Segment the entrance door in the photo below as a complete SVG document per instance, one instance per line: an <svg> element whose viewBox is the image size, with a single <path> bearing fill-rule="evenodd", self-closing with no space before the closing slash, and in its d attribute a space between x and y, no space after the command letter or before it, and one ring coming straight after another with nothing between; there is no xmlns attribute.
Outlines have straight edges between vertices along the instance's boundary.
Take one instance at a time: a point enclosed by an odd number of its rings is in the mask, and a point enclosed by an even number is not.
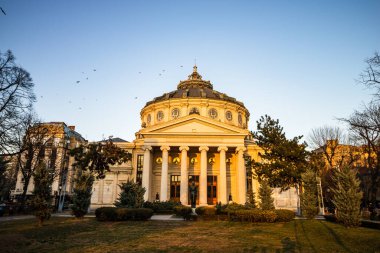
<svg viewBox="0 0 380 253"><path fill-rule="evenodd" d="M196 199L196 205L199 205L199 176L197 175L189 175L189 181L188 179L189 186L189 188L192 182L193 181L194 181L197 188ZM188 194L188 202L190 205L191 201L190 198L190 194Z"/></svg>
<svg viewBox="0 0 380 253"><path fill-rule="evenodd" d="M170 200L178 202L180 201L180 176L178 175L173 175L171 176L170 189Z"/></svg>
<svg viewBox="0 0 380 253"><path fill-rule="evenodd" d="M207 204L211 205L215 205L217 202L217 176L207 176Z"/></svg>

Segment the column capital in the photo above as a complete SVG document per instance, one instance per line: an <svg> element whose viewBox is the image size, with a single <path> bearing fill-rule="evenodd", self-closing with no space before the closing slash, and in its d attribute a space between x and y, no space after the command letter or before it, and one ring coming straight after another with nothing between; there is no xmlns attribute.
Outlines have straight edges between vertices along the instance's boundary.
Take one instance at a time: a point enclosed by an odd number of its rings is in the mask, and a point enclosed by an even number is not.
<svg viewBox="0 0 380 253"><path fill-rule="evenodd" d="M189 147L187 146L180 146L179 149L181 151L185 150L188 151L189 151Z"/></svg>
<svg viewBox="0 0 380 253"><path fill-rule="evenodd" d="M205 146L200 146L199 149L199 151L205 151L203 150L208 151L209 149L209 147Z"/></svg>
<svg viewBox="0 0 380 253"><path fill-rule="evenodd" d="M223 150L226 151L228 151L228 147L224 146L219 146L221 147L218 147L217 151L219 152Z"/></svg>
<svg viewBox="0 0 380 253"><path fill-rule="evenodd" d="M236 152L243 152L247 149L243 146L239 146L236 148Z"/></svg>
<svg viewBox="0 0 380 253"><path fill-rule="evenodd" d="M170 146L161 146L160 149L162 151L166 150L167 151L171 150L170 149Z"/></svg>
<svg viewBox="0 0 380 253"><path fill-rule="evenodd" d="M144 146L141 148L145 151L148 151L146 150L151 151L152 150L152 146Z"/></svg>

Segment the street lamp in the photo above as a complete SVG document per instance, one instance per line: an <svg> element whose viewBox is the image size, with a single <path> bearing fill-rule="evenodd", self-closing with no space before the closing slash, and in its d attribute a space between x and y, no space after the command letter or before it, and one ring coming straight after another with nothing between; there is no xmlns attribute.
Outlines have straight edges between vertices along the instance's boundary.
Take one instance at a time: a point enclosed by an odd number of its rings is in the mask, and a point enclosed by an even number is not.
<svg viewBox="0 0 380 253"><path fill-rule="evenodd" d="M67 153L68 147L69 149L70 140L66 139L66 140L63 144L62 142L63 154L63 161L60 173L59 193L59 199L58 208L58 212L62 212L63 211L64 201L65 201L66 185L68 169Z"/></svg>

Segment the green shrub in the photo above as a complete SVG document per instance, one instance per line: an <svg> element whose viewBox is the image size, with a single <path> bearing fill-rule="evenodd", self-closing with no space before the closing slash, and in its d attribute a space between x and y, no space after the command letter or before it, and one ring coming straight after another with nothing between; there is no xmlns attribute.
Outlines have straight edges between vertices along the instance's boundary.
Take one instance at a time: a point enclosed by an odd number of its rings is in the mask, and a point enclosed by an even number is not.
<svg viewBox="0 0 380 253"><path fill-rule="evenodd" d="M324 215L325 220L332 222L337 222L337 219L335 215L334 214L330 214L328 215Z"/></svg>
<svg viewBox="0 0 380 253"><path fill-rule="evenodd" d="M71 207L72 211L72 214L76 216L74 217L80 218L87 214L90 205L92 192L92 188L94 180L94 176L89 172L79 170L74 181L74 187L73 192L74 190L73 199L73 203Z"/></svg>
<svg viewBox="0 0 380 253"><path fill-rule="evenodd" d="M251 210L237 210L229 212L229 220L232 221L240 221L245 222L243 221L254 222L269 222L271 223L276 221L277 216L275 212L271 210L270 210L269 210L249 209Z"/></svg>
<svg viewBox="0 0 380 253"><path fill-rule="evenodd" d="M239 204L235 203L230 203L232 204L229 204L222 206L222 210L230 211L241 210L246 210L250 209L248 208L244 205Z"/></svg>
<svg viewBox="0 0 380 253"><path fill-rule="evenodd" d="M145 220L149 219L153 215L153 211L152 209L144 208L126 208L106 207L103 207L96 209L95 214L98 221L116 221L137 220Z"/></svg>
<svg viewBox="0 0 380 253"><path fill-rule="evenodd" d="M195 211L197 215L204 215L205 213L205 207L203 206L199 207L197 207Z"/></svg>
<svg viewBox="0 0 380 253"><path fill-rule="evenodd" d="M222 214L222 206L221 202L218 202L215 207L216 209L216 213L217 215Z"/></svg>
<svg viewBox="0 0 380 253"><path fill-rule="evenodd" d="M174 211L174 207L179 206L181 206L181 203L170 200L168 201L161 201L150 202L148 201L144 202L143 207L152 209L155 213L173 213Z"/></svg>
<svg viewBox="0 0 380 253"><path fill-rule="evenodd" d="M182 217L186 220L190 220L192 211L192 208L191 207L183 206L176 206L175 208L174 206L174 211L177 216L181 216Z"/></svg>
<svg viewBox="0 0 380 253"><path fill-rule="evenodd" d="M52 172L48 168L44 162L40 162L37 167L33 174L34 178L34 184L35 186L33 192L33 196L29 203L34 210L34 214L37 218L41 227L44 221L50 218L52 210L51 204L52 200L51 192L52 190L51 186L53 182L53 177L50 172Z"/></svg>
<svg viewBox="0 0 380 253"><path fill-rule="evenodd" d="M216 213L216 208L212 206L211 207L205 206L200 206L202 207L197 207L195 211L198 215L215 215Z"/></svg>
<svg viewBox="0 0 380 253"><path fill-rule="evenodd" d="M150 219L153 214L153 210L148 208L137 208L139 209L134 209L134 215L133 220L145 220Z"/></svg>
<svg viewBox="0 0 380 253"><path fill-rule="evenodd" d="M118 207L135 208L139 208L143 206L144 200L144 195L146 190L140 185L139 184L129 180L125 183L121 183L123 184L119 185L121 192L117 200L114 205Z"/></svg>
<svg viewBox="0 0 380 253"><path fill-rule="evenodd" d="M281 222L287 222L293 220L295 216L295 212L290 210L282 209L278 209L273 212L275 212L277 216L276 221Z"/></svg>
<svg viewBox="0 0 380 253"><path fill-rule="evenodd" d="M116 207L102 207L95 210L95 214L98 221L115 221L117 220L117 216Z"/></svg>

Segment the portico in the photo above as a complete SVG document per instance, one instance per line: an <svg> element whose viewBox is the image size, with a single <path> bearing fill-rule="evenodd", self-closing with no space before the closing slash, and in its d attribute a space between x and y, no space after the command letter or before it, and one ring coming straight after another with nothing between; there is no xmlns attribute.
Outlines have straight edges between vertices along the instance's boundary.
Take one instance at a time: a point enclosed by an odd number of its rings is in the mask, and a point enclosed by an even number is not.
<svg viewBox="0 0 380 253"><path fill-rule="evenodd" d="M172 193L176 190L171 181L172 176L178 176L180 180L179 199L182 204L188 205L188 197L189 177L197 176L199 178L198 187L199 192L198 197L199 205L205 205L212 204L210 199L215 199L215 202L227 203L229 195L238 203L245 203L246 199L246 175L243 154L244 147L233 147L208 145L196 146L185 146L165 145L161 146L145 146L142 185L146 189L145 200L153 201L158 192L161 201L166 201L175 198L176 194ZM208 181L209 176L214 176L217 180L213 184L217 186L214 193ZM157 182L160 181L159 192L157 186L152 186L151 182ZM227 150L233 151L228 153L227 159ZM151 157L156 159L151 162ZM216 195L214 198L210 195ZM236 166L237 171L234 172Z"/></svg>

